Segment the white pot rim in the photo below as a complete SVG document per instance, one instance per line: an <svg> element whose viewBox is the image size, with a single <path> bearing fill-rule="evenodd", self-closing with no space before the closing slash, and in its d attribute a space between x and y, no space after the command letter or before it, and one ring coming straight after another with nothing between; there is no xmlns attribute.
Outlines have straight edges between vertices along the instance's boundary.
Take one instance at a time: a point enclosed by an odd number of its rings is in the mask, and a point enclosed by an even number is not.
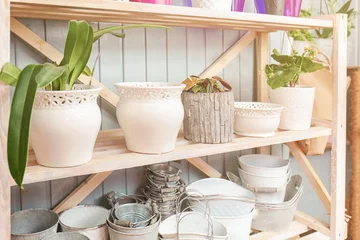
<svg viewBox="0 0 360 240"><path fill-rule="evenodd" d="M150 89L183 89L185 88L185 84L174 83L164 82L123 82L121 83L114 83L114 86L117 87L123 88Z"/></svg>
<svg viewBox="0 0 360 240"><path fill-rule="evenodd" d="M84 89L80 89L64 90L55 91L51 90L38 89L37 92L38 93L46 93L55 94L72 93L82 93L87 92L85 93L94 92L98 92L103 89L102 88L101 86L90 85L92 86L80 84L75 84L76 86L85 87Z"/></svg>
<svg viewBox="0 0 360 240"><path fill-rule="evenodd" d="M271 110L282 110L284 107L282 105L273 103L261 102L235 102L235 109L250 110L268 111ZM252 106L261 105L259 106L263 105L265 107L261 107L251 108L246 106L248 105L254 105Z"/></svg>
<svg viewBox="0 0 360 240"><path fill-rule="evenodd" d="M314 89L315 87L307 85L297 85L294 87L281 87L279 88L290 89ZM275 88L274 90L276 90Z"/></svg>

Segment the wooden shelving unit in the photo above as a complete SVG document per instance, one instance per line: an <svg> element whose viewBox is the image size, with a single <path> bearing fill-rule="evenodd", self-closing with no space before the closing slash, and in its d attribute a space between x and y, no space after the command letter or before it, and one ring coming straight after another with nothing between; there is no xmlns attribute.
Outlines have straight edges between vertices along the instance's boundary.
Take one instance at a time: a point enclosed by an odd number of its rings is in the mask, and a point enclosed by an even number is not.
<svg viewBox="0 0 360 240"><path fill-rule="evenodd" d="M247 34L221 55L201 76L215 75L222 69L253 40L257 39L257 67L259 71L257 79L257 101L268 101L268 90L265 77L261 70L269 61L269 32L299 29L333 28L334 32L333 71L333 116L332 123L317 121L313 127L305 131L283 131L270 138L235 137L233 143L212 145L188 143L180 134L175 151L159 155L147 155L130 152L126 149L125 142L121 130L104 131L99 134L92 161L85 165L72 168L47 168L38 165L31 149L24 182L31 183L88 174L94 174L65 199L54 211L59 211L77 204L110 175L111 171L162 162L185 159L211 177L220 177L222 176L198 157L203 156L260 147L262 152L268 152L267 146L286 142L331 217L330 226L302 213L298 212L290 229L281 233L265 233L253 232L250 240L277 239L319 239L343 240L346 236L345 197L346 125L346 50L347 26L346 15L325 16L320 19L304 19L246 13L224 12L211 11L203 9L169 6L129 3L106 0L14 0L0 0L0 66L9 60L10 38L10 30L46 57L54 61L59 61L63 55L15 19L16 17L29 18L68 20L72 19L93 21L127 23L151 23L172 26L249 30ZM10 188L14 183L8 174L6 152L7 127L9 112L9 88L0 83L0 235L2 240L10 240ZM301 149L297 141L333 135L331 168L331 193L329 194ZM111 90L104 88L100 96L115 107L118 97ZM90 80L83 76L78 79L85 84ZM93 80L94 85L102 85L98 81Z"/></svg>

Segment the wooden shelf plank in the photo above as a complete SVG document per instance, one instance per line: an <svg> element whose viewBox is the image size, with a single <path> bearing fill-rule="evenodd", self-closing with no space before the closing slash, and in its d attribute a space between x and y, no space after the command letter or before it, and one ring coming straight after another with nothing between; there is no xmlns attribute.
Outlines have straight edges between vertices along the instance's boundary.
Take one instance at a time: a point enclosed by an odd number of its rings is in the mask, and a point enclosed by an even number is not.
<svg viewBox="0 0 360 240"><path fill-rule="evenodd" d="M11 13L12 17L68 20L72 19L94 21L128 23L148 23L161 24L169 26L197 27L206 28L213 28L251 30L262 32L263 31L267 32L271 31L300 29L333 28L333 17L331 16L327 19L313 19L288 17L271 15L262 15L251 13L228 12L222 11L214 11L205 9L162 5L135 3L130 3L107 0L100 1L86 0L79 1L65 0L11 0Z"/></svg>
<svg viewBox="0 0 360 240"><path fill-rule="evenodd" d="M279 131L275 136L267 138L256 138L235 136L233 142L225 144L194 144L186 140L180 135L178 139L176 149L170 153L155 155L142 154L131 152L126 148L125 141L121 130L113 130L103 131L99 134L95 148L92 161L84 165L71 168L49 168L38 165L34 154L30 149L29 161L24 180L24 183L31 183L82 175L91 174L135 167L164 162L184 159L217 154L271 145L275 144L291 142L322 136L327 136L331 134L331 128L316 126L304 131ZM11 185L15 185L13 181Z"/></svg>

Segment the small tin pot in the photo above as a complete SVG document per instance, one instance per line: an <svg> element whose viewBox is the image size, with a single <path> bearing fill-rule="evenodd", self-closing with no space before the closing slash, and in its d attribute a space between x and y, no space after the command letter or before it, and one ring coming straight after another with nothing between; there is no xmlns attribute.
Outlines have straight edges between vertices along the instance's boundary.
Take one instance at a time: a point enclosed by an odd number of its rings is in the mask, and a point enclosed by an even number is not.
<svg viewBox="0 0 360 240"><path fill-rule="evenodd" d="M106 208L94 205L80 205L63 211L60 215L60 226L62 232L77 232L86 236L91 240L108 240L108 233L106 223L107 216L109 212Z"/></svg>
<svg viewBox="0 0 360 240"><path fill-rule="evenodd" d="M17 212L11 215L11 240L38 240L50 235L56 233L58 225L59 220L59 216L54 212L50 210L44 209L28 209L30 210L25 210Z"/></svg>

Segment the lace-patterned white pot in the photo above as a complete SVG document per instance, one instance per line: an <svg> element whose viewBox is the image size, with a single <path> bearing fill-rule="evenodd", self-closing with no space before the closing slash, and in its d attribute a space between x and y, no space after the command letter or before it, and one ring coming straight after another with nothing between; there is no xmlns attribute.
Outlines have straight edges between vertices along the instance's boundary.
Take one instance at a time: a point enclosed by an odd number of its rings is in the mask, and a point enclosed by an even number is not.
<svg viewBox="0 0 360 240"><path fill-rule="evenodd" d="M211 9L211 10L226 11L231 11L232 4L232 0L192 0L192 5L193 7Z"/></svg>
<svg viewBox="0 0 360 240"><path fill-rule="evenodd" d="M278 104L257 102L235 102L235 115L234 132L239 135L245 136L258 137L269 137L274 135L279 126L281 113L283 106Z"/></svg>
<svg viewBox="0 0 360 240"><path fill-rule="evenodd" d="M273 103L280 104L284 106L281 116L281 120L280 122L279 129L286 130L305 130L310 128L311 124L312 115L315 96L315 88L307 86L299 86L295 87L282 87L274 90L270 90L270 101Z"/></svg>
<svg viewBox="0 0 360 240"><path fill-rule="evenodd" d="M37 162L41 165L49 167L70 167L85 164L91 160L94 146L101 124L101 115L97 100L101 88L93 86L89 89L85 89L86 85L74 85L74 90L68 91L49 91L39 90L36 95L32 114L30 134L30 141L36 156Z"/></svg>
<svg viewBox="0 0 360 240"><path fill-rule="evenodd" d="M120 94L120 98L116 111L118 122L123 131L128 149L135 152L153 154L165 153L174 150L177 137L183 121L184 111L181 99L181 93L185 86L184 84L162 83L120 83L114 84Z"/></svg>

